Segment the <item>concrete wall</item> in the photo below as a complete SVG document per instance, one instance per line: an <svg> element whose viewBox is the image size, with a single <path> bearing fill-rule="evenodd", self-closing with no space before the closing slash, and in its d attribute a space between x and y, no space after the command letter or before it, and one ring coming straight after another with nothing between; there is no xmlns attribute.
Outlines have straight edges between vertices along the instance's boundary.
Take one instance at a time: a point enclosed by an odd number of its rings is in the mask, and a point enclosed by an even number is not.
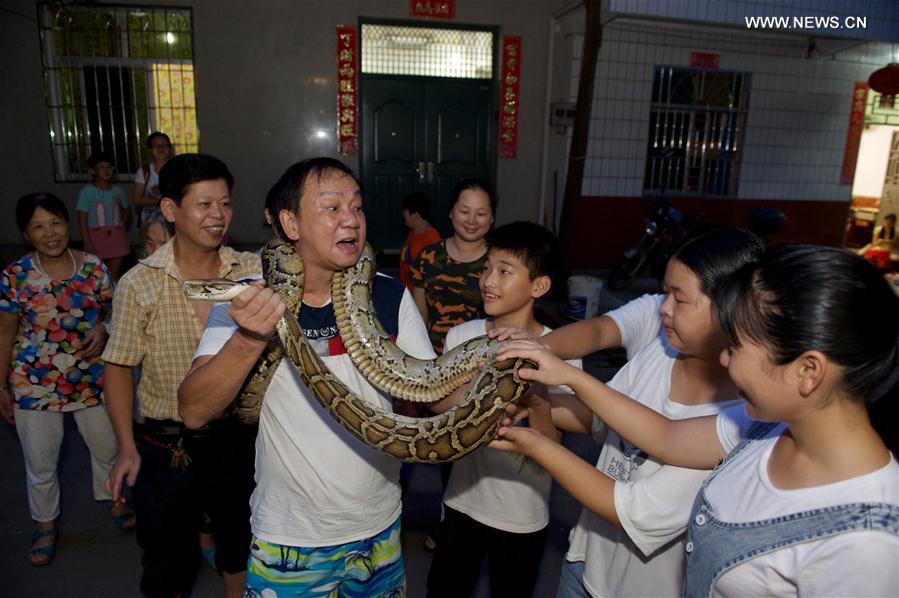
<svg viewBox="0 0 899 598"><path fill-rule="evenodd" d="M320 139L313 134L315 130L335 131L335 27L339 24L355 25L359 16L408 19L409 0L324 0L320 1L234 0L157 0L155 4L193 7L197 107L201 151L223 158L235 174L235 217L229 237L236 243L258 243L268 236L261 225L261 202L269 187L290 163L313 155L337 155L334 137ZM0 152L0 176L4 189L3 202L9 215L18 195L39 190L55 192L73 205L80 184L54 184L34 0L4 0L0 20L0 126L5 136ZM562 4L562 0L467 0L456 3L456 22L500 25L502 34L523 36L523 47L518 158L498 161L497 186L501 201L497 222L537 218L539 206L540 166L544 131L544 107L549 15ZM13 219L0 219L0 243L12 243L19 239ZM358 170L357 159L349 158L346 162Z"/></svg>
<svg viewBox="0 0 899 598"><path fill-rule="evenodd" d="M649 133L649 117L653 75L655 66L690 66L692 51L719 54L721 70L749 73L750 79L748 110L736 199L692 197L674 203L687 211L703 211L707 221L745 225L749 208L771 204L789 215L785 236L799 241L832 244L841 243L852 186L839 183L854 84L895 59L896 45L878 42L813 39L800 35L640 18L605 11L603 15L604 29L597 69L577 235L579 252L577 267L593 268L609 266L639 237L642 220L651 212L642 197ZM550 97L555 101L575 101L583 36L583 8L559 17L552 39L555 70L551 79ZM570 133L550 132L547 173L559 172L557 216L561 206ZM659 7L667 3L634 3ZM551 205L551 180L546 187Z"/></svg>
<svg viewBox="0 0 899 598"><path fill-rule="evenodd" d="M802 38L719 31L712 29L620 20L607 25L599 59L583 194L590 196L639 196L642 192L647 144L651 89L655 65L690 66L692 51L720 54L720 70L750 73L747 118L737 196L742 198L845 201L850 198L851 186L839 184L854 81L863 80L890 60L894 52L890 44L866 43L829 56L807 55L808 42ZM572 72L571 90L576 90L577 71Z"/></svg>
<svg viewBox="0 0 899 598"><path fill-rule="evenodd" d="M609 0L611 10L624 14L630 14L650 18L669 20L708 22L744 29L788 31L818 36L888 41L899 41L899 4L891 1L875 0L774 0Z"/></svg>

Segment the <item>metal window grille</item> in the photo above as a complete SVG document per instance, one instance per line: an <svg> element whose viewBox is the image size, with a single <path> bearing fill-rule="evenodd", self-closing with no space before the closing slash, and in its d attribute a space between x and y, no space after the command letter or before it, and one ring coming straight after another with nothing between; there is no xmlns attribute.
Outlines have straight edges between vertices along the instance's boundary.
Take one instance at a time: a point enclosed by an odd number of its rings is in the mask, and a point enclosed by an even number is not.
<svg viewBox="0 0 899 598"><path fill-rule="evenodd" d="M361 73L366 74L382 74L480 79L490 79L493 75L493 33L488 31L364 24L362 30Z"/></svg>
<svg viewBox="0 0 899 598"><path fill-rule="evenodd" d="M656 67L653 82L648 151L644 181L644 190L720 196L735 196L742 143L745 127L749 82L749 74L668 67Z"/></svg>
<svg viewBox="0 0 899 598"><path fill-rule="evenodd" d="M893 98L885 99L884 95L869 89L866 100L866 104L865 125L875 124L890 125L899 125L899 107Z"/></svg>
<svg viewBox="0 0 899 598"><path fill-rule="evenodd" d="M112 154L119 172L134 173L149 157L145 139L152 131L162 131L170 137L176 152L197 152L199 140L193 70L192 9L144 6L82 5L48 3L39 5L39 25L46 90L51 147L57 181L88 181L87 158L92 152L102 151Z"/></svg>
<svg viewBox="0 0 899 598"><path fill-rule="evenodd" d="M899 186L899 132L893 132L890 147L886 171L884 181L885 185L892 186Z"/></svg>

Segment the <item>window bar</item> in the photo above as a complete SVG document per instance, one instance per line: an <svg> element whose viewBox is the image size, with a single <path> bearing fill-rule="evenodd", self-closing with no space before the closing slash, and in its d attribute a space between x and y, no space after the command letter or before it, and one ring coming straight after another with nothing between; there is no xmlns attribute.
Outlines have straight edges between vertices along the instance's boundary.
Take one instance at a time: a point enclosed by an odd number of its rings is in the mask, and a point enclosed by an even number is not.
<svg viewBox="0 0 899 598"><path fill-rule="evenodd" d="M667 126L666 123L666 111L660 111L658 117L659 118L660 134L659 152L656 158L659 170L658 179L658 185L659 189L663 188L665 184L665 166L664 151L666 147L666 140L667 136L666 131Z"/></svg>
<svg viewBox="0 0 899 598"><path fill-rule="evenodd" d="M670 110L663 111L664 118L663 141L662 145L661 164L662 179L661 184L663 189L668 189L669 185L671 161L669 155L671 145L672 125L671 127L672 114Z"/></svg>
<svg viewBox="0 0 899 598"><path fill-rule="evenodd" d="M171 126L173 130L177 130L177 124L183 115L182 109L184 102L184 90L183 71L180 70L180 66L176 66L170 62L168 67L169 71L169 87L170 91L169 96L171 120ZM175 88L180 89L180 106L176 100L176 96L174 92ZM186 152L187 141L182 129L182 145Z"/></svg>
<svg viewBox="0 0 899 598"><path fill-rule="evenodd" d="M684 160L685 166L685 172L684 181L682 186L682 190L689 191L689 179L694 159L694 155L693 134L695 122L695 111L686 112L687 121L686 140Z"/></svg>
<svg viewBox="0 0 899 598"><path fill-rule="evenodd" d="M177 75L177 71L172 63L168 62L165 68L168 74L167 83L167 89L168 93L167 98L166 113L169 120L169 125L174 135L177 130L177 108L175 98L175 90L179 83ZM183 147L185 144L183 138L180 140Z"/></svg>
<svg viewBox="0 0 899 598"><path fill-rule="evenodd" d="M734 125L733 143L732 145L735 158L733 161L728 180L728 194L733 196L736 195L740 168L740 161L736 159L740 149L744 118L744 114L738 112L734 116L735 120Z"/></svg>
<svg viewBox="0 0 899 598"><path fill-rule="evenodd" d="M663 154L662 150L664 150L664 111L660 110L657 114L657 122L659 141L657 148L659 150L655 155L655 160L657 167L656 184L656 188L661 189L664 184L664 169Z"/></svg>
<svg viewBox="0 0 899 598"><path fill-rule="evenodd" d="M670 116L670 110L666 110L662 112L664 119L662 138L662 149L669 149L671 144L670 139L670 132L669 128Z"/></svg>
<svg viewBox="0 0 899 598"><path fill-rule="evenodd" d="M148 69L146 73L148 82L147 89L147 98L148 106L147 113L148 129L157 130L162 130L160 124L158 98L156 94L156 89L158 86L158 73L155 63L148 63ZM175 139L171 141L175 144Z"/></svg>
<svg viewBox="0 0 899 598"><path fill-rule="evenodd" d="M117 128L115 125L114 116L116 99L113 86L114 69L121 68L119 67L106 66L105 69L106 84L108 99L104 107L107 116L109 127L107 134L109 140L108 144L104 142L101 146L102 151L108 153L115 163L117 156L118 145L117 141ZM121 89L119 95L121 98Z"/></svg>
<svg viewBox="0 0 899 598"><path fill-rule="evenodd" d="M679 112L679 118L680 126L678 136L678 150L683 151L686 145L686 138L689 134L688 123L688 114L685 112ZM675 177L676 186L679 190L683 190L683 174L686 169L686 163L685 165L686 156L684 152L680 157L677 166Z"/></svg>
<svg viewBox="0 0 899 598"><path fill-rule="evenodd" d="M176 77L175 82L180 91L180 103L176 101L174 94L170 94L172 105L172 126L176 128L176 123L180 122L182 126L181 130L182 134L182 144L187 152L188 141L186 136L186 132L183 127L184 123L185 110L184 109L186 97L185 93L184 72L181 66L172 65L170 68L174 68ZM170 75L170 85L172 81L172 77Z"/></svg>
<svg viewBox="0 0 899 598"><path fill-rule="evenodd" d="M674 172L677 158L673 155L676 144L677 112L669 109L667 113L670 124L668 138L665 149L665 181L664 188L671 191L674 179Z"/></svg>
<svg viewBox="0 0 899 598"><path fill-rule="evenodd" d="M672 141L668 148L667 167L666 180L666 189L671 190L676 187L676 174L678 159L674 154L674 149L676 141L673 137ZM672 120L676 119L676 113L672 113ZM672 137L674 134L674 129L672 126Z"/></svg>
<svg viewBox="0 0 899 598"><path fill-rule="evenodd" d="M87 159L84 145L89 137L90 128L87 116L86 95L84 86L83 71L80 56L83 48L79 45L77 49L78 58L73 61L71 50L74 44L74 36L70 36L70 31L77 29L71 14L66 19L66 24L73 22L71 29L67 26L63 29L65 46L67 54L68 74L72 88L77 84L79 92L78 104L73 103L73 124L75 128L70 137L67 131L65 140L68 145L67 151L74 151L78 174L86 174L85 166ZM82 114L81 127L77 126L78 120L76 115L80 112Z"/></svg>
<svg viewBox="0 0 899 598"><path fill-rule="evenodd" d="M717 129L715 135L717 148L713 180L715 184L713 192L716 195L723 195L722 184L722 179L720 178L724 173L725 161L721 153L726 152L724 144L724 137L726 134L724 124L726 117L726 112L718 112L715 125Z"/></svg>
<svg viewBox="0 0 899 598"><path fill-rule="evenodd" d="M118 77L119 89L119 97L120 105L116 106L110 102L110 122L113 123L115 113L119 113L122 120L121 127L112 126L113 140L113 155L117 173L120 168L127 170L129 164L128 159L128 124L125 115L125 87L123 79L123 72L126 67L120 66L115 68ZM124 151L124 164L121 164L122 160L119 155L119 151ZM123 139L117 139L117 132L121 133Z"/></svg>
<svg viewBox="0 0 899 598"><path fill-rule="evenodd" d="M703 194L708 194L710 179L709 174L712 168L710 150L711 120L711 113L706 110L705 115L704 128L702 134L702 154L703 158L700 170L700 187L699 192Z"/></svg>
<svg viewBox="0 0 899 598"><path fill-rule="evenodd" d="M651 154L648 159L649 161L649 183L648 187L652 189L658 187L656 180L656 156ZM650 118L650 122L652 129L651 134L653 146L654 149L658 147L658 113L651 113Z"/></svg>
<svg viewBox="0 0 899 598"><path fill-rule="evenodd" d="M731 77L729 88L728 99L728 107L732 109L736 108L738 101L737 94L740 86L739 83L739 75L734 75L736 76Z"/></svg>
<svg viewBox="0 0 899 598"><path fill-rule="evenodd" d="M665 185L665 165L664 161L665 139L665 116L666 112L664 110L659 112L658 116L659 122L659 131L660 141L658 147L659 151L656 155L656 159L658 166L657 188L661 190Z"/></svg>
<svg viewBox="0 0 899 598"><path fill-rule="evenodd" d="M145 134L138 110L138 92L142 88L136 84L139 77L144 76L144 71L139 65L131 71L130 76L132 80L131 85L133 90L132 97L131 108L134 130L134 137L132 143L136 159L136 164L139 169L143 163L143 156L142 151L145 139L148 134Z"/></svg>
<svg viewBox="0 0 899 598"><path fill-rule="evenodd" d="M192 152L192 140L187 137L188 132L187 125L187 114L188 110L187 95L188 88L185 84L185 75L186 71L185 66L181 61L180 52L179 52L177 69L179 74L178 82L181 89L180 100L180 105L177 109L179 112L179 116L182 127L183 142L186 152ZM181 40L181 33L179 32L177 41L180 48ZM190 75L193 82L193 70L191 68Z"/></svg>
<svg viewBox="0 0 899 598"><path fill-rule="evenodd" d="M697 156L698 152L697 145L698 114L694 111L688 112L688 120L689 124L687 134L687 151L685 152L686 164L687 169L684 190L689 192L693 190L691 181L693 180L698 163Z"/></svg>
<svg viewBox="0 0 899 598"><path fill-rule="evenodd" d="M726 152L727 159L722 161L719 188L719 195L729 195L728 189L733 160L733 155L730 149L730 145L732 137L733 118L735 114L728 112L721 113L723 117L722 132L722 143L723 151Z"/></svg>
<svg viewBox="0 0 899 598"><path fill-rule="evenodd" d="M73 158L78 164L77 172L81 174L84 161L82 155L82 144L84 133L84 127L78 125L86 122L83 118L79 120L78 115L83 114L85 109L84 105L83 82L81 71L70 68L65 71L72 91L71 103L68 107L72 120L72 131L66 133L64 139L66 154L69 155L67 164L71 164ZM77 85L78 95L74 94Z"/></svg>
<svg viewBox="0 0 899 598"><path fill-rule="evenodd" d="M182 144L184 147L184 151L189 151L188 144L184 127L185 122L184 119L185 113L184 108L186 100L184 78L184 71L183 66L180 62L180 55L175 57L179 61L177 66L173 64L173 52L175 49L175 44L169 44L166 37L166 49L169 60L170 75L169 80L171 86L174 81L180 89L180 105L176 103L174 93L170 93L170 99L172 106L172 125L173 129L177 128L176 123L181 122L182 138ZM172 13L166 11L166 36L170 29L169 20ZM176 79L173 79L171 72L174 68ZM180 31L176 40L180 46Z"/></svg>
<svg viewBox="0 0 899 598"><path fill-rule="evenodd" d="M131 144L130 139L132 132L130 129L127 117L127 108L125 98L125 67L120 66L118 70L119 72L119 82L122 100L120 108L122 123L122 129L124 137L121 144L124 152L124 164L116 155L116 163L117 169L116 180L118 180L119 171L124 171L126 172L131 170ZM118 27L120 52L122 57L127 60L130 56L130 49L128 46L127 17L127 13L119 12L116 19ZM130 105L134 105L133 89L130 99ZM128 66L127 73L129 80L132 68Z"/></svg>
<svg viewBox="0 0 899 598"><path fill-rule="evenodd" d="M732 121L733 113L724 111L722 113L722 122L720 126L721 130L719 134L719 152L730 152L732 147L730 147L732 136Z"/></svg>
<svg viewBox="0 0 899 598"><path fill-rule="evenodd" d="M712 188L712 194L716 195L720 195L718 177L721 171L722 163L721 136L722 132L722 120L723 112L713 112L715 118L711 121L711 141L714 145L710 149L710 155L713 159L710 168L710 185Z"/></svg>
<svg viewBox="0 0 899 598"><path fill-rule="evenodd" d="M82 116L79 120L76 115L76 122L81 122L80 130L73 134L72 141L79 166L78 173L86 173L82 165L86 162L85 147L89 147L90 130L90 123L88 115L88 110L86 88L83 67L79 66L70 70L76 73L75 77L71 75L72 85L77 85L79 90L78 101L73 112Z"/></svg>
<svg viewBox="0 0 899 598"><path fill-rule="evenodd" d="M50 74L47 78L50 109L51 145L54 156L54 166L56 170L56 176L58 180L65 180L66 173L62 169L63 164L67 163L65 146L66 134L62 112L60 107L62 103L58 77L58 68L55 60L54 43L54 32L52 26L52 16L50 10L46 7L42 7L40 16L41 36L41 42L44 47L43 55L44 67Z"/></svg>
<svg viewBox="0 0 899 598"><path fill-rule="evenodd" d="M141 53L143 60L142 69L138 76L143 77L144 99L147 106L146 114L141 122L144 126L144 133L140 136L141 142L141 148L143 149L144 145L143 141L153 132L151 111L153 107L150 97L152 90L150 83L150 77L152 72L151 61L147 58L148 54L147 47L147 37L146 33L149 26L149 22L145 22L140 25L139 42L141 45ZM138 108L135 103L135 110Z"/></svg>
<svg viewBox="0 0 899 598"><path fill-rule="evenodd" d="M82 79L85 87L83 95L83 103L85 107L85 136L84 140L88 154L92 151L93 143L93 136L95 129L90 124L90 112L93 106L89 106L89 101L87 93L87 83L85 77L84 69L82 67ZM96 88L96 82L97 78L96 73L94 71L93 84L95 88L94 93L94 102L96 102L96 96L99 92ZM102 144L102 123L98 123L96 131L99 136Z"/></svg>
<svg viewBox="0 0 899 598"><path fill-rule="evenodd" d="M701 164L700 169L701 176L700 181L702 186L698 191L702 194L708 194L708 173L711 167L709 163L710 159L710 151L709 142L711 134L711 126L712 112L706 109L705 114L702 133L701 131L702 139Z"/></svg>
<svg viewBox="0 0 899 598"><path fill-rule="evenodd" d="M740 168L739 152L741 151L743 126L746 114L736 113L735 118L733 141L732 145L735 158L733 162L728 183L729 191L729 195L736 195Z"/></svg>

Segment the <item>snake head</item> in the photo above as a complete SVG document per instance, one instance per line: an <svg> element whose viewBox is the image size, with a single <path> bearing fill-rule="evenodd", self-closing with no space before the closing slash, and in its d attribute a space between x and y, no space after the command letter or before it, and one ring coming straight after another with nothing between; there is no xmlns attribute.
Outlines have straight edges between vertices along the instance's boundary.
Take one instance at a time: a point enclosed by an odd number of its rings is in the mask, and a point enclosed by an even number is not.
<svg viewBox="0 0 899 598"><path fill-rule="evenodd" d="M193 279L182 282L182 288L185 294L188 298L195 299L226 302L231 300L244 290L249 285L225 279Z"/></svg>

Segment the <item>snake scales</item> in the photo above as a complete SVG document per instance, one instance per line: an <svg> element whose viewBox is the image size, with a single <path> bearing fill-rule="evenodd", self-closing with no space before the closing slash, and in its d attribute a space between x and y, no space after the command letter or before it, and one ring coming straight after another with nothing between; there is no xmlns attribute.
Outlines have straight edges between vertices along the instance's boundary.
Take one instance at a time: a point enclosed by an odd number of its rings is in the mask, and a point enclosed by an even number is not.
<svg viewBox="0 0 899 598"><path fill-rule="evenodd" d="M264 274L268 285L285 298L287 308L277 327L279 342L272 340L261 356L235 402L235 413L243 422L256 422L266 389L281 359L286 355L320 404L344 427L368 446L406 462L437 463L453 461L489 442L502 422L506 406L523 395L531 384L517 377L517 370L529 361L518 359L492 361L494 342L483 336L470 341L434 360L421 360L405 355L383 330L374 313L370 295L374 266L373 255L368 245L355 266L335 275L332 284L332 299L339 331L351 360L373 386L392 396L418 402L430 402L440 399L475 377L464 398L452 409L433 417L415 418L399 415L361 399L333 375L305 338L295 315L301 304L304 278L301 258L289 242L275 240L266 245L262 253ZM193 280L184 282L184 291L190 298L222 301L233 299L246 285L222 280ZM475 376L478 363L487 361L487 365Z"/></svg>

